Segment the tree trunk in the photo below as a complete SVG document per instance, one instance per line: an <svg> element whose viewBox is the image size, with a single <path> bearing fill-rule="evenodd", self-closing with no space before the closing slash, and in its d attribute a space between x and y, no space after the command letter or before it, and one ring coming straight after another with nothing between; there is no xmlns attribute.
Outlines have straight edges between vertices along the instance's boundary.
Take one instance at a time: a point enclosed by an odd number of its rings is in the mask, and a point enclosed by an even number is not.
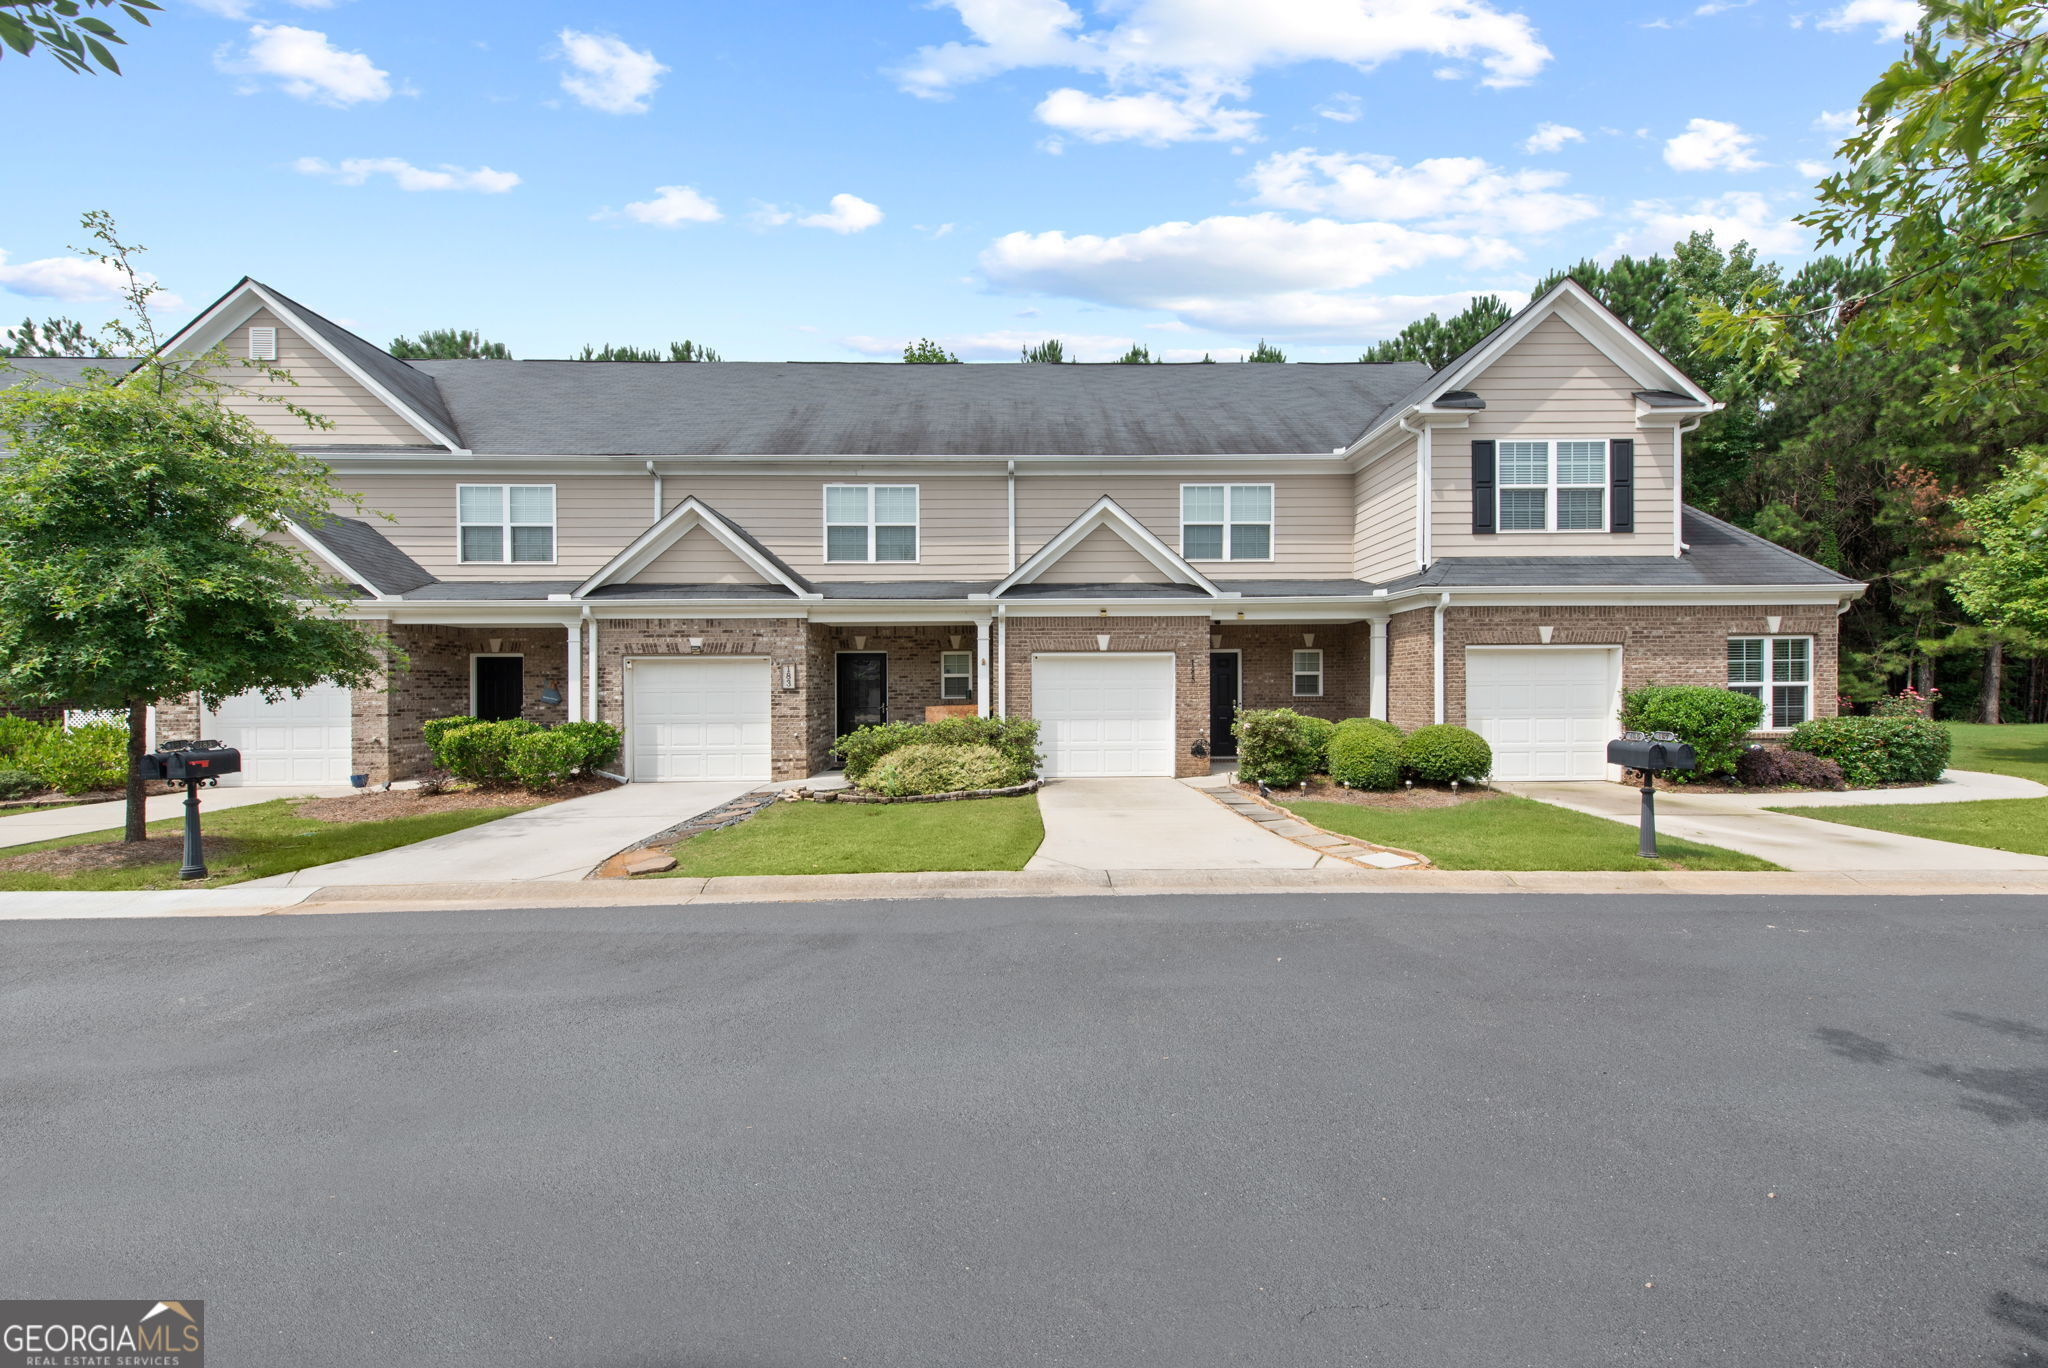
<svg viewBox="0 0 2048 1368"><path fill-rule="evenodd" d="M146 839L146 795L140 762L147 748L148 704L144 701L131 701L128 707L128 769L126 783L126 815L123 842L139 842Z"/></svg>
<svg viewBox="0 0 2048 1368"><path fill-rule="evenodd" d="M1987 647L1982 685L1979 722L1996 726L2002 722L2001 704L2004 670L2004 646L2002 641L1994 640Z"/></svg>

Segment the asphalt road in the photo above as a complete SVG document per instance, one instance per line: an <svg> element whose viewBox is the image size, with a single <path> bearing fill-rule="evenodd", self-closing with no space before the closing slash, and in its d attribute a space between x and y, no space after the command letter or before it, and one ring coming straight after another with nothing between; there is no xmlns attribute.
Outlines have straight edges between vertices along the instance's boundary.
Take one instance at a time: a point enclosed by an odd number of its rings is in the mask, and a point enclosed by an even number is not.
<svg viewBox="0 0 2048 1368"><path fill-rule="evenodd" d="M732 1365L1392 1365L1396 1368L1635 1365L2036 1365L2048 1356L2048 898L1179 897L0 924L0 1296L206 1298L211 1368L390 1364L722 1368Z"/></svg>

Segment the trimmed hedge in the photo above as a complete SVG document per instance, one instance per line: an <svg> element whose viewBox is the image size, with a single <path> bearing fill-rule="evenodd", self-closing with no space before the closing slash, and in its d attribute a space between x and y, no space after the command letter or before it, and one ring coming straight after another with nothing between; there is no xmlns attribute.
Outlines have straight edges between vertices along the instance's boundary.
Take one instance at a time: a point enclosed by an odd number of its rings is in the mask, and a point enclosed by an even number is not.
<svg viewBox="0 0 2048 1368"><path fill-rule="evenodd" d="M1328 748L1337 728L1338 723L1319 717L1303 715L1302 721L1315 748L1316 761L1310 773L1328 772Z"/></svg>
<svg viewBox="0 0 2048 1368"><path fill-rule="evenodd" d="M41 791L48 786L29 772L16 769L0 769L0 800L20 799Z"/></svg>
<svg viewBox="0 0 2048 1368"><path fill-rule="evenodd" d="M1731 775L1749 734L1764 723L1764 705L1760 699L1724 688L1705 686L1649 686L1625 691L1620 722L1624 730L1673 732L1694 749L1697 767L1690 773L1702 776ZM1674 772L1666 776L1675 782L1684 782L1686 774Z"/></svg>
<svg viewBox="0 0 2048 1368"><path fill-rule="evenodd" d="M865 787L889 797L942 794L1009 787L1013 764L991 745L970 743L921 743L898 748L882 758L867 771Z"/></svg>
<svg viewBox="0 0 2048 1368"><path fill-rule="evenodd" d="M123 789L128 774L127 727L122 723L95 722L68 729L59 721L38 721L14 716L0 717L0 770L27 774L34 784L27 792L53 788L69 795ZM0 795L11 798L24 795L18 793Z"/></svg>
<svg viewBox="0 0 2048 1368"><path fill-rule="evenodd" d="M1373 719L1349 719L1337 725L1328 747L1327 773L1333 781L1355 789L1390 790L1398 786L1400 775L1400 733Z"/></svg>
<svg viewBox="0 0 2048 1368"><path fill-rule="evenodd" d="M1799 725L1788 735L1787 746L1836 762L1847 785L1861 787L1895 783L1936 783L1950 759L1952 738L1942 723L1920 716L1849 717L1816 719Z"/></svg>
<svg viewBox="0 0 2048 1368"><path fill-rule="evenodd" d="M837 739L833 749L842 762L847 780L863 786L871 769L888 754L911 745L986 745L1003 757L1006 777L994 787L1008 787L1037 776L1039 723L1034 719L1019 717L956 717L928 723L894 722L863 727Z"/></svg>
<svg viewBox="0 0 2048 1368"><path fill-rule="evenodd" d="M541 791L557 787L566 782L583 767L587 744L584 739L557 728L516 735L507 747L506 766L513 778L530 790Z"/></svg>
<svg viewBox="0 0 2048 1368"><path fill-rule="evenodd" d="M463 716L435 719L424 724L423 732L435 765L459 779L489 787L514 783L537 789L557 787L577 773L593 770L616 759L622 744L621 732L607 723L572 722L549 728L528 719L489 721Z"/></svg>
<svg viewBox="0 0 2048 1368"><path fill-rule="evenodd" d="M1335 728L1323 719L1308 718L1288 708L1238 711L1231 730L1238 741L1238 772L1244 781L1289 786L1299 783L1324 765L1323 744Z"/></svg>
<svg viewBox="0 0 2048 1368"><path fill-rule="evenodd" d="M581 750L577 766L586 770L597 770L613 763L618 759L623 743L623 735L619 728L606 723L585 721L560 724L551 729L551 734L573 738Z"/></svg>
<svg viewBox="0 0 2048 1368"><path fill-rule="evenodd" d="M1399 748L1400 768L1404 775L1417 781L1444 784L1456 781L1483 780L1491 773L1492 755L1489 744L1475 732L1461 726L1438 724L1420 727L1402 739Z"/></svg>
<svg viewBox="0 0 2048 1368"><path fill-rule="evenodd" d="M1841 768L1835 761L1802 751L1758 746L1744 751L1735 764L1735 777L1741 784L1753 787L1795 786L1815 789L1840 790L1846 787Z"/></svg>

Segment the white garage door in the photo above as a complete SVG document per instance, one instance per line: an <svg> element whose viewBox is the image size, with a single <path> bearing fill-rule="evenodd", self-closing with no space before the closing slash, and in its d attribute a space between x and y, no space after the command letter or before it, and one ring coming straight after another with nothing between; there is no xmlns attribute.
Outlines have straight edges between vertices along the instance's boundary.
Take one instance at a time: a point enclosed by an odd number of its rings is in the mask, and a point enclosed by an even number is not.
<svg viewBox="0 0 2048 1368"><path fill-rule="evenodd" d="M1466 706L1468 725L1488 741L1494 753L1494 778L1505 780L1599 780L1606 777L1605 746L1616 734L1618 648L1561 647L1522 649L1469 649L1466 661Z"/></svg>
<svg viewBox="0 0 2048 1368"><path fill-rule="evenodd" d="M767 780L771 776L770 665L763 659L635 660L631 670L631 708L628 721L634 780L640 781Z"/></svg>
<svg viewBox="0 0 2048 1368"><path fill-rule="evenodd" d="M222 779L222 786L252 785L272 786L346 783L351 770L352 713L350 689L321 685L300 696L266 702L260 694L245 694L226 701L218 711L207 714L202 725L203 736L241 750L243 773Z"/></svg>
<svg viewBox="0 0 2048 1368"><path fill-rule="evenodd" d="M1172 776L1175 768L1175 666L1171 654L1038 655L1033 657L1032 695L1034 716L1040 721L1046 777Z"/></svg>

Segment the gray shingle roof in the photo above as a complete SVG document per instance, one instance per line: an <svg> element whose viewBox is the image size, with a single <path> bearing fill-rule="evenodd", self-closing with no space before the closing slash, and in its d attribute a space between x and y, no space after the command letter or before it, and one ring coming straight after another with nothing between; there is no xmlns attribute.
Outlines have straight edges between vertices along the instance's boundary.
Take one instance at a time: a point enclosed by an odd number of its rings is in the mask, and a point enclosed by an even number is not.
<svg viewBox="0 0 2048 1368"><path fill-rule="evenodd" d="M101 369L118 374L131 369L135 362L127 358L39 357L5 358L7 369L0 369L0 389L24 385L38 386L77 383L91 369Z"/></svg>
<svg viewBox="0 0 2048 1368"><path fill-rule="evenodd" d="M265 284L261 287L291 309L311 331L412 408L418 415L441 429L450 439L462 440L462 431L444 402L434 379L408 363L395 359L382 349Z"/></svg>
<svg viewBox="0 0 2048 1368"><path fill-rule="evenodd" d="M398 548L369 523L360 519L333 515L321 521L304 523L303 530L359 574L370 580L370 586L379 593L397 595L435 584L433 575Z"/></svg>
<svg viewBox="0 0 2048 1368"><path fill-rule="evenodd" d="M1392 399L1429 377L1422 363L1247 365L906 365L895 363L605 363L562 361L422 361L403 364L436 382L468 448L481 454L642 455L1196 455L1329 452L1353 442Z"/></svg>

